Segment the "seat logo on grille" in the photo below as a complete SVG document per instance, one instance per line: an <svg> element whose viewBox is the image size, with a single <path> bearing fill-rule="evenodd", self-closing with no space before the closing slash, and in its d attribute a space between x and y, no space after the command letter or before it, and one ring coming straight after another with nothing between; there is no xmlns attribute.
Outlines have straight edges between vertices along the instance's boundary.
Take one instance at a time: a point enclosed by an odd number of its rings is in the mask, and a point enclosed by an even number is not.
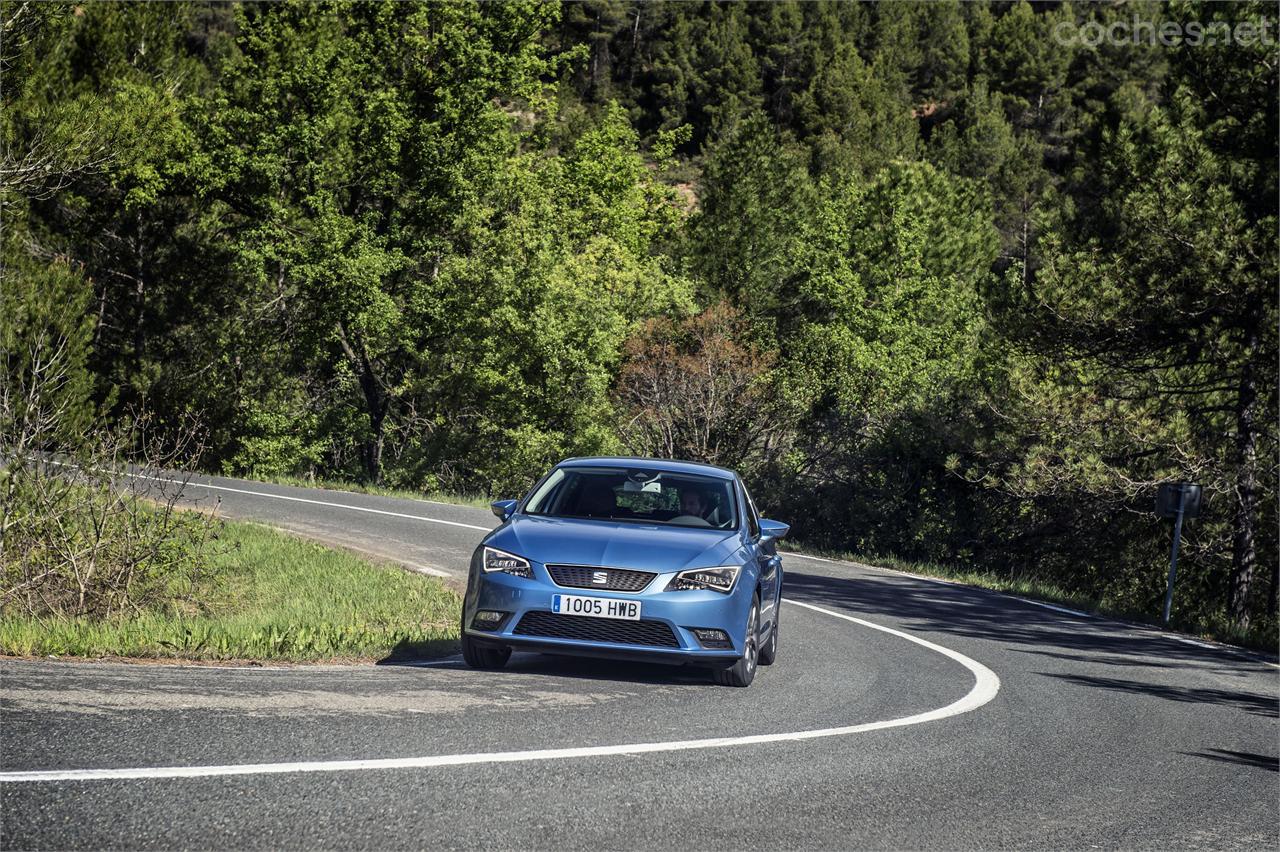
<svg viewBox="0 0 1280 852"><path fill-rule="evenodd" d="M594 571L592 577L592 584L605 585L608 583L608 572L604 571Z"/></svg>

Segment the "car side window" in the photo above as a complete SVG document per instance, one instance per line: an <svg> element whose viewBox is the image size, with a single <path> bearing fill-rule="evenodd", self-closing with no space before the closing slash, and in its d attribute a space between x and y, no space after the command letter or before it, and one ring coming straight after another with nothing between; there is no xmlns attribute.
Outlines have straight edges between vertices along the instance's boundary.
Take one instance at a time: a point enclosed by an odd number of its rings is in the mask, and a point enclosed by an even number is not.
<svg viewBox="0 0 1280 852"><path fill-rule="evenodd" d="M757 513L753 501L743 484L742 491L744 498L744 505L749 531L752 538L757 538L760 534L760 530Z"/></svg>

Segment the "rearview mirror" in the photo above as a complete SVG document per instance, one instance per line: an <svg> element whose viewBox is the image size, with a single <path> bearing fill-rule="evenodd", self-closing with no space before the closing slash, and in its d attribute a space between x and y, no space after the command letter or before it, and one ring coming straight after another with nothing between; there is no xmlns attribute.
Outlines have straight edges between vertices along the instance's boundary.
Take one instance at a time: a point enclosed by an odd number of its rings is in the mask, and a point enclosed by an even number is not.
<svg viewBox="0 0 1280 852"><path fill-rule="evenodd" d="M761 532L761 538L775 540L783 538L789 533L790 525L774 520L760 518L759 525Z"/></svg>
<svg viewBox="0 0 1280 852"><path fill-rule="evenodd" d="M505 521L510 518L515 511L518 501L514 500L499 500L491 503L491 509L494 515L501 520Z"/></svg>

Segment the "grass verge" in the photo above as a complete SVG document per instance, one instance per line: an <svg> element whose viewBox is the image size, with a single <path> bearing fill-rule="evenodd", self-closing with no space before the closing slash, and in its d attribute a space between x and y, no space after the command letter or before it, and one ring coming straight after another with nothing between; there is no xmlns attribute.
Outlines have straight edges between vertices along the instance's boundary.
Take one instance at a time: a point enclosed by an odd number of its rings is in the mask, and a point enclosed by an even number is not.
<svg viewBox="0 0 1280 852"><path fill-rule="evenodd" d="M61 618L36 619L12 614L0 615L0 653L21 656L130 657L205 660L320 661L381 659L390 655L411 656L443 655L457 649L459 595L437 579L376 565L347 552L334 550L256 524L225 522L210 568L189 595L148 611L113 619Z"/></svg>
<svg viewBox="0 0 1280 852"><path fill-rule="evenodd" d="M1161 626L1159 620L1146 613L1064 589L1054 584L1032 577L1013 577L961 567L929 562L914 562L890 556L866 556L844 551L833 551L810 547L798 542L784 542L781 549L786 552L853 562L936 579L942 579L1062 606L1084 612L1157 627ZM1274 624L1242 630L1223 619L1210 622L1178 623L1175 617L1175 628L1202 638L1261 651L1274 657L1276 653L1276 632Z"/></svg>

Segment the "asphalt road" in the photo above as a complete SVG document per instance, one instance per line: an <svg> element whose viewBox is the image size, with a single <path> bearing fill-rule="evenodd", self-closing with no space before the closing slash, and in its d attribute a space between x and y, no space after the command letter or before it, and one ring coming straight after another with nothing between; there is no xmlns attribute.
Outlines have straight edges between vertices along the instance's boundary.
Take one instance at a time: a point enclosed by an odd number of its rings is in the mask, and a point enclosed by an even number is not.
<svg viewBox="0 0 1280 852"><path fill-rule="evenodd" d="M1280 840L1280 774L1277 770L1280 670L1255 656L1101 619L1082 617L992 593L854 565L788 555L780 659L744 691L718 687L680 669L516 654L504 672L472 672L456 662L352 667L234 668L7 661L0 663L0 844L5 848L394 848L661 848L1273 848ZM495 522L485 510L210 478L188 492L230 517L249 518L458 578L477 539ZM185 767L89 781L58 772Z"/></svg>

